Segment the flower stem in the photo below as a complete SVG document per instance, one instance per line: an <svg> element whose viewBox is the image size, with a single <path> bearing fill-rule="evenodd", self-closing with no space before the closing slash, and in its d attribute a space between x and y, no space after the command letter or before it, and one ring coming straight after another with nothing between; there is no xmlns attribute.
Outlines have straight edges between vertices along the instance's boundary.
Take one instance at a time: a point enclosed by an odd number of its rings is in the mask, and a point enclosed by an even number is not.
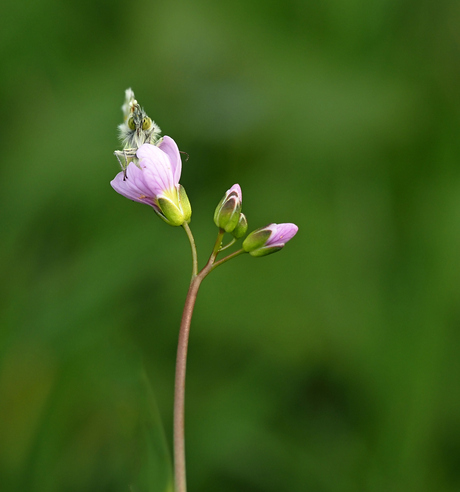
<svg viewBox="0 0 460 492"><path fill-rule="evenodd" d="M205 268L210 264L214 263L214 261L221 249L222 241L223 235L224 237L225 232L223 229L219 229L215 243L211 255Z"/></svg>
<svg viewBox="0 0 460 492"><path fill-rule="evenodd" d="M227 245L223 246L219 249L219 252L221 252L227 249L233 245L237 240L236 238L233 238Z"/></svg>
<svg viewBox="0 0 460 492"><path fill-rule="evenodd" d="M199 288L204 278L217 266L245 251L242 250L238 251L217 262L215 260L219 251L225 231L220 229L214 246L208 261L203 269L197 274L197 253L194 239L188 224L184 223L183 226L191 244L193 264L192 277L185 303L180 327L176 363L174 407L174 460L175 492L186 492L186 474L184 425L186 367L189 335L191 322L194 308Z"/></svg>
<svg viewBox="0 0 460 492"><path fill-rule="evenodd" d="M174 462L175 484L175 492L186 492L186 477L185 454L184 429L185 389L187 353L190 326L194 307L198 291L203 277L199 276L195 276L191 281L184 308L179 335L176 365L175 387L174 408Z"/></svg>
<svg viewBox="0 0 460 492"><path fill-rule="evenodd" d="M246 253L246 251L242 249L239 250L231 254L212 264L211 270L213 270L222 264L235 257L240 255L241 254Z"/></svg>
<svg viewBox="0 0 460 492"><path fill-rule="evenodd" d="M188 223L184 222L183 227L188 237L191 246L192 254L192 278L196 276L198 271L197 251L193 235L189 226Z"/></svg>

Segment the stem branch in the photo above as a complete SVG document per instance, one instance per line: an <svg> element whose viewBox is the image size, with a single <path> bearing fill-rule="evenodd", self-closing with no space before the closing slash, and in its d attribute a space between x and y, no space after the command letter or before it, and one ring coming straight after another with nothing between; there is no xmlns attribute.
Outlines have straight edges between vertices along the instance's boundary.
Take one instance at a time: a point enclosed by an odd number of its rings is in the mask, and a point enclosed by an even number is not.
<svg viewBox="0 0 460 492"><path fill-rule="evenodd" d="M211 270L213 270L222 264L235 257L240 255L241 254L246 253L246 251L242 249L239 250L231 254L212 264Z"/></svg>

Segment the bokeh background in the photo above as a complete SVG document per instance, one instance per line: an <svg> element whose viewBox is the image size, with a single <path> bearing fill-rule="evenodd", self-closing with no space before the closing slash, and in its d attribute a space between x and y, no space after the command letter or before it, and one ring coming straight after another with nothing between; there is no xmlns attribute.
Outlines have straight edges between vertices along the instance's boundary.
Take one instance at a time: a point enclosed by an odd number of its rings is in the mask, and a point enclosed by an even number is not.
<svg viewBox="0 0 460 492"><path fill-rule="evenodd" d="M108 186L119 167L114 156L125 88L132 87L144 108L190 157L183 167L182 181L193 205L192 225L203 266L217 233L211 216L224 191L237 182L243 187L244 211L253 230L270 222L296 222L300 233L281 253L258 260L245 255L216 270L202 285L192 325L187 382L186 425L189 491L294 492L460 491L460 167L460 3L455 0L284 0L184 1L156 2L19 0L3 7L0 23L1 178L0 413L0 489L11 492L165 492L171 489L171 444L174 367L178 328L191 270L190 249L183 230L166 226L149 207L126 200Z"/></svg>

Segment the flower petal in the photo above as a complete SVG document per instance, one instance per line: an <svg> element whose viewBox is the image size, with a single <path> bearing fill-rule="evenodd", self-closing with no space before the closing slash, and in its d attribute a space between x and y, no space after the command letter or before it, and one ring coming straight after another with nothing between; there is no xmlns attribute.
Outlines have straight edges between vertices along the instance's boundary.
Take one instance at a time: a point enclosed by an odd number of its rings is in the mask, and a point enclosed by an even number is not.
<svg viewBox="0 0 460 492"><path fill-rule="evenodd" d="M138 168L132 161L128 166L126 173L126 180L125 177L125 173L123 172L118 173L114 179L110 183L113 189L120 194L132 200L150 205L155 208L157 208L154 202L154 197L151 192L145 181L142 170Z"/></svg>
<svg viewBox="0 0 460 492"><path fill-rule="evenodd" d="M170 161L168 155L156 146L149 144L143 144L137 151L137 155L139 159L139 165L142 169L145 181L152 193L155 197L164 193L164 192L175 188L178 183L175 182Z"/></svg>
<svg viewBox="0 0 460 492"><path fill-rule="evenodd" d="M157 146L168 155L171 165L174 178L176 184L179 183L180 178L181 174L182 163L179 150L177 144L173 139L168 136L164 136L162 142Z"/></svg>
<svg viewBox="0 0 460 492"><path fill-rule="evenodd" d="M239 184L235 184L226 192L229 194L233 193L231 192L236 192L237 196L238 195L240 202L242 201L242 193L241 188Z"/></svg>
<svg viewBox="0 0 460 492"><path fill-rule="evenodd" d="M295 224L291 223L282 223L280 224L271 224L266 227L273 231L271 235L266 244L266 246L284 245L286 243L296 235L298 228Z"/></svg>

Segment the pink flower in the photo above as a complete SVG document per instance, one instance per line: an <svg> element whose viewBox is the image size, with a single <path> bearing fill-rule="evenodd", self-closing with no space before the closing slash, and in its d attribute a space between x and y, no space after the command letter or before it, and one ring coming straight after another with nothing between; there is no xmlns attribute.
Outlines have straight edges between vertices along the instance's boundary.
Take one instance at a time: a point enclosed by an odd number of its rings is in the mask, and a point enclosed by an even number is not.
<svg viewBox="0 0 460 492"><path fill-rule="evenodd" d="M130 162L125 173L121 172L111 181L111 185L115 191L129 199L152 206L157 214L170 225L178 226L190 221L191 213L191 207L184 189L179 183L182 164L178 147L172 138L165 136L159 145L143 144L136 152L138 163Z"/></svg>
<svg viewBox="0 0 460 492"><path fill-rule="evenodd" d="M264 256L276 252L283 248L288 241L294 237L298 230L298 228L295 224L289 223L284 223L280 224L272 223L265 227L256 230L249 234L243 243L243 249L248 252L253 256Z"/></svg>

